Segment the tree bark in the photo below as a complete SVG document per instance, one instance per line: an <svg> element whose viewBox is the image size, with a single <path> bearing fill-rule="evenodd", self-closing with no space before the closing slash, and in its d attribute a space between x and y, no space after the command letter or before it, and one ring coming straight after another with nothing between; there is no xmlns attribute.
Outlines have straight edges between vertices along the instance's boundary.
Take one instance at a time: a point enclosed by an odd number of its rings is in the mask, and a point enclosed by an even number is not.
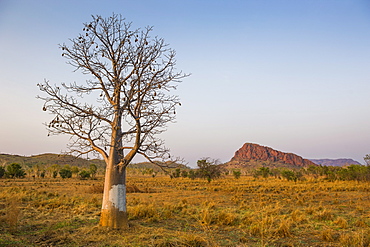
<svg viewBox="0 0 370 247"><path fill-rule="evenodd" d="M111 159L106 168L104 190L102 208L100 220L100 226L108 227L114 229L124 229L128 227L128 219L126 203L126 166L118 166L114 159Z"/></svg>

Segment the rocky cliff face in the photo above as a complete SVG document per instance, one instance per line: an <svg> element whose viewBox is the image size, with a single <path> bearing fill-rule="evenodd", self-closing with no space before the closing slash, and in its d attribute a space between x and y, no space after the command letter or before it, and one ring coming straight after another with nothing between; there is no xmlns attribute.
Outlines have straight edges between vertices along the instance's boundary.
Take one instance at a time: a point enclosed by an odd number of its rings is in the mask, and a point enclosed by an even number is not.
<svg viewBox="0 0 370 247"><path fill-rule="evenodd" d="M311 165L316 165L308 159L304 159L301 157L292 153L286 153L275 150L271 148L262 146L255 144L250 143L246 143L237 151L236 151L234 156L231 160L231 162L236 162L241 163L248 162L252 160L266 161L273 162L278 162L287 164L292 166L301 167L305 167Z"/></svg>

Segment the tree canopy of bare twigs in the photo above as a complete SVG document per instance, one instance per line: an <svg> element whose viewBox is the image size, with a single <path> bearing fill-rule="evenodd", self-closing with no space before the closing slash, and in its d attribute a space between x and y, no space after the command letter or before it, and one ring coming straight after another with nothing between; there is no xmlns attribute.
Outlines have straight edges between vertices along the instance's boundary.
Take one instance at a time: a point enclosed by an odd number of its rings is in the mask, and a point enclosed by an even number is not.
<svg viewBox="0 0 370 247"><path fill-rule="evenodd" d="M83 32L76 38L70 40L71 45L64 44L60 45L62 54L77 71L91 75L90 79L81 84L75 83L67 84L63 83L59 86L53 86L47 81L38 85L41 91L46 93L46 97L38 96L46 102L42 110L51 112L54 116L53 120L47 125L50 134L66 134L71 136L70 150L76 153L83 154L90 152L98 152L106 161L109 157L107 150L114 146L123 151L124 156L120 157L122 166L131 161L135 153L143 155L148 159L161 158L168 158L168 149L164 148L163 141L155 136L166 130L166 124L175 119L176 107L181 105L178 97L170 94L171 90L175 89L178 81L188 75L175 71L175 51L169 48L163 39L149 36L153 27L147 27L143 29L131 29L132 24L125 22L120 15L115 15L104 20L101 16L93 16L93 21L84 25ZM83 101L86 94L93 94L97 96L96 102L89 102ZM113 137L117 140L112 140L113 132L119 132Z"/></svg>

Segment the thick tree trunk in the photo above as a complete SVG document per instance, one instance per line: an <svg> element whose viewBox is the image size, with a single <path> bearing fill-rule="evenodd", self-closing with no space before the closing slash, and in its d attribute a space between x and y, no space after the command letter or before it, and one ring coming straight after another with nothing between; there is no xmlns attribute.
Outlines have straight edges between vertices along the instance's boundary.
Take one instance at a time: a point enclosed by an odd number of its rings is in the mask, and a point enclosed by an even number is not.
<svg viewBox="0 0 370 247"><path fill-rule="evenodd" d="M114 229L124 229L128 227L128 218L126 204L126 167L118 167L112 158L106 168L105 180L104 189L102 209L101 213L100 222L100 226L108 227Z"/></svg>

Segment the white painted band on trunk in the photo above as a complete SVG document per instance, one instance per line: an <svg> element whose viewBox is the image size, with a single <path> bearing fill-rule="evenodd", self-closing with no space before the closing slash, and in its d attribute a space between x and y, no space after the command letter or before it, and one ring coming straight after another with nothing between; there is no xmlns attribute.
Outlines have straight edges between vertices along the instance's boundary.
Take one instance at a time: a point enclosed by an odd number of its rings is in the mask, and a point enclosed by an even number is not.
<svg viewBox="0 0 370 247"><path fill-rule="evenodd" d="M126 212L126 186L123 184L119 184L117 185L113 185L110 190L109 193L109 202L111 205L112 206L116 208L120 211ZM103 205L103 209L107 209L110 207L107 205Z"/></svg>

